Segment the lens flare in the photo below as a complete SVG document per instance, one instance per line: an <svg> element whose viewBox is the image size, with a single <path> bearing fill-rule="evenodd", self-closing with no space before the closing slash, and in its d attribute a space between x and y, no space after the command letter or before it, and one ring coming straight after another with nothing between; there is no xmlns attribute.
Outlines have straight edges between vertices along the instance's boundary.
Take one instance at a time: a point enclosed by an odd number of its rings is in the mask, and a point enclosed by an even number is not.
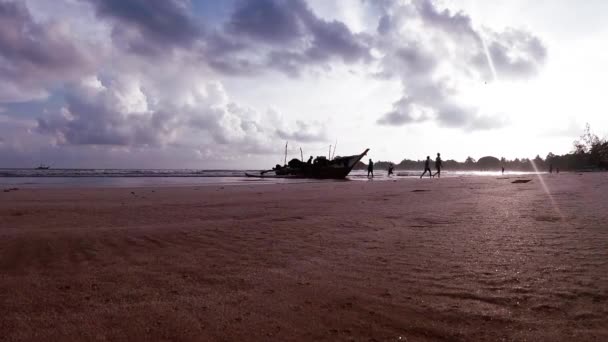
<svg viewBox="0 0 608 342"><path fill-rule="evenodd" d="M530 162L532 166L535 171L539 181L540 182L542 187L550 201L555 211L559 216L562 221L565 217L559 208L556 202L551 193L549 188L545 182L537 166L534 161L535 160L530 160Z"/></svg>
<svg viewBox="0 0 608 342"><path fill-rule="evenodd" d="M482 32L480 32L479 35L486 58L493 77L493 81L496 82L498 81L498 78L496 70L491 55L487 46L486 41Z"/></svg>

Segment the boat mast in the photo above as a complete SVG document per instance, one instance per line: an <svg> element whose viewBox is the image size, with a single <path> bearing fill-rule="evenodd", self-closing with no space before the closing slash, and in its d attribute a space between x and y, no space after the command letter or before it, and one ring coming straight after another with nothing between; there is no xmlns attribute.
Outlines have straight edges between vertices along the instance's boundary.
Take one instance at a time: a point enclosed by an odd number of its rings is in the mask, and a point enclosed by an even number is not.
<svg viewBox="0 0 608 342"><path fill-rule="evenodd" d="M333 153L331 157L331 160L333 160L335 156L335 152L337 147L337 139L334 145Z"/></svg>

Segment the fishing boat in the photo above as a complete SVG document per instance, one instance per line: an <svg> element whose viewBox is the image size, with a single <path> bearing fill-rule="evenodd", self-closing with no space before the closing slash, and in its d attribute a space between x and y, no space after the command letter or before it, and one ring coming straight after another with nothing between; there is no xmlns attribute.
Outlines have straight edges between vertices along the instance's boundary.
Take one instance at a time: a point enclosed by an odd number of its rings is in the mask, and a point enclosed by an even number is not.
<svg viewBox="0 0 608 342"><path fill-rule="evenodd" d="M51 168L49 167L51 166L42 164L37 167L35 168L38 170L47 170Z"/></svg>
<svg viewBox="0 0 608 342"><path fill-rule="evenodd" d="M271 170L260 171L260 173L246 173L246 177L267 178L303 178L326 179L344 179L358 162L366 155L369 149L366 149L363 153L356 155L341 157L337 157L330 159L324 156L319 156L313 160L307 162L297 159L293 159L284 166L277 165Z"/></svg>

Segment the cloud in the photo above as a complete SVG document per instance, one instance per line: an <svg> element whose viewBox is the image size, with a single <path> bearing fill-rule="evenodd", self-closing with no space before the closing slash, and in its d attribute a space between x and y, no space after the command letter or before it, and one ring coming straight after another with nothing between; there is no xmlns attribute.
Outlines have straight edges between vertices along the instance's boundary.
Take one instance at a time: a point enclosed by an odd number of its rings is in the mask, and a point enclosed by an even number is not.
<svg viewBox="0 0 608 342"><path fill-rule="evenodd" d="M273 45L284 44L294 44L306 34L307 26L307 22L313 15L305 2L298 0L287 1L275 0L260 0L258 1L241 1L231 16L226 25L226 32L236 36L242 35L247 37L254 41L265 42Z"/></svg>
<svg viewBox="0 0 608 342"><path fill-rule="evenodd" d="M462 12L453 13L447 9L440 9L432 0L417 0L404 5L396 1L390 4L382 3L384 12L379 19L376 45L383 55L377 76L384 78L400 77L404 91L402 98L395 102L392 109L377 120L377 124L397 126L428 121L434 121L445 127L458 127L469 130L498 128L507 121L495 116L479 113L479 109L473 104L466 104L459 101L462 88L471 82L493 81L493 76L487 56L491 57L498 77L516 80L534 76L545 62L547 53L544 45L539 38L526 31L510 28L502 32L475 29L470 17ZM489 49L487 55L484 45Z"/></svg>
<svg viewBox="0 0 608 342"><path fill-rule="evenodd" d="M98 17L108 19L113 22L112 38L118 45L131 52L143 55L156 55L168 52L177 47L184 48L190 48L201 37L203 32L202 28L191 15L187 1L178 0L86 0L92 4Z"/></svg>
<svg viewBox="0 0 608 342"><path fill-rule="evenodd" d="M433 114L429 108L413 103L408 97L404 97L393 104L393 110L387 113L376 122L382 125L395 125L395 126L407 124L427 121L431 119Z"/></svg>
<svg viewBox="0 0 608 342"><path fill-rule="evenodd" d="M167 56L175 52L197 56L198 63L220 73L231 75L255 75L274 70L296 77L307 68L330 68L330 62L337 60L346 63L364 62L371 59L368 35L354 34L343 22L325 20L317 16L304 0L278 0L238 1L226 22L218 27L207 27L193 17L190 2L183 0L81 0L91 3L98 17L108 21L112 24L111 37L116 47L123 51L144 57L155 58Z"/></svg>
<svg viewBox="0 0 608 342"><path fill-rule="evenodd" d="M24 2L0 1L0 102L19 102L43 98L49 95L48 88L77 77L93 67L94 59L91 55L87 53L86 44L78 45L66 27L59 22L39 23L34 20Z"/></svg>
<svg viewBox="0 0 608 342"><path fill-rule="evenodd" d="M413 0L413 5L419 17L426 26L428 28L442 31L447 34L460 38L471 39L478 41L480 40L478 32L472 28L472 19L463 12L458 12L454 13L447 9L440 10L437 8L432 0Z"/></svg>
<svg viewBox="0 0 608 342"><path fill-rule="evenodd" d="M277 128L277 134L281 139L307 143L314 142L320 142L327 141L327 133L323 124L316 122L308 123L303 121L297 120L294 129L284 128Z"/></svg>
<svg viewBox="0 0 608 342"><path fill-rule="evenodd" d="M285 78L271 74L280 73L294 78L310 73L332 77L348 68L357 74L401 84L402 92L396 94L392 108L376 120L379 125L394 126L429 122L466 130L494 129L507 123L499 115L484 113L473 104L462 102L462 91L468 83L491 81L493 77L486 57L485 44L499 77L512 80L526 79L539 73L547 58L547 51L542 39L529 32L514 28L499 31L475 27L467 13L447 11L431 0L399 1L365 1L366 6L373 6L376 10L361 14L378 16L368 30L355 31L345 23L322 11L317 13L305 0L237 0L224 17L208 21L191 0L63 0L56 9L45 2L0 0L0 102L43 100L18 107L7 105L6 115L16 118L27 112L28 118L14 119L25 124L5 121L1 134L4 150L31 152L48 144L54 147L47 152L59 154L61 150L86 157L86 151L108 158L128 159L126 151L154 156L154 151L215 160L229 159L244 154L258 155L275 153L278 140L296 141L305 144L328 141L325 123L281 115L278 110L270 110L273 99L268 99L267 107L250 108L246 103L248 93L239 98L237 80L226 76L253 78L261 84ZM6 127L14 127L31 141L29 149L17 143L19 136ZM222 83L237 93L230 95ZM38 120L31 120L32 112L37 112ZM303 82L302 93L311 85Z"/></svg>
<svg viewBox="0 0 608 342"><path fill-rule="evenodd" d="M177 141L179 133L191 124L199 128L208 128L213 130L213 138L221 144L230 140L228 135L233 127L223 127L231 124L230 112L222 89L212 84L197 84L182 98L172 102L154 97L153 91L144 89L159 86L154 81L146 79L140 75L121 74L112 76L103 83L97 78L88 79L68 89L66 96L66 105L52 117L38 119L39 132L53 134L60 142L75 145L156 146L163 146Z"/></svg>
<svg viewBox="0 0 608 342"><path fill-rule="evenodd" d="M240 105L232 101L220 82L207 80L197 75L179 74L170 79L135 73L120 73L101 77L88 78L66 89L65 104L59 111L38 119L36 132L53 137L54 142L62 145L155 148L164 148L168 146L179 146L190 149L198 149L202 146L209 146L233 154L246 153L261 154L274 152L276 139L289 139L305 142L317 141L325 136L324 127L319 124L296 121L294 128L275 111L260 112Z"/></svg>
<svg viewBox="0 0 608 342"><path fill-rule="evenodd" d="M232 14L223 27L205 38L203 51L208 63L218 71L234 74L245 74L258 73L270 70L276 70L294 77L299 75L304 69L313 67L329 68L330 62L337 60L346 63L365 62L371 60L369 37L363 34L354 34L344 23L335 20L329 21L318 17L304 0L260 0L258 1L240 1Z"/></svg>
<svg viewBox="0 0 608 342"><path fill-rule="evenodd" d="M513 29L508 29L503 32L489 32L488 49L498 76L512 79L525 78L531 77L536 75L541 67L545 63L547 56L547 51L545 46L539 38L526 31Z"/></svg>
<svg viewBox="0 0 608 342"><path fill-rule="evenodd" d="M501 115L478 115L472 119L468 121L468 125L464 130L471 131L484 130L488 130L497 129L502 127L509 123L505 116Z"/></svg>
<svg viewBox="0 0 608 342"><path fill-rule="evenodd" d="M60 142L79 145L117 145L121 146L138 145L161 145L172 132L171 121L164 112L148 110L147 105L147 99L142 92L137 80L124 77L112 80L106 87L97 80L89 80L69 89L66 95L66 104L57 115L51 118L41 118L38 122L40 132L54 134Z"/></svg>

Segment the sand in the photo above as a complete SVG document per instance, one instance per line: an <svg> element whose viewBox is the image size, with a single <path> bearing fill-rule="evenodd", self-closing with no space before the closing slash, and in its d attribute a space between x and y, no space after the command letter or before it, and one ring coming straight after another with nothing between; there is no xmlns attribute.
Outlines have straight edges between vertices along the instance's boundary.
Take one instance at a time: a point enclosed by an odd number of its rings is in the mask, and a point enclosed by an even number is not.
<svg viewBox="0 0 608 342"><path fill-rule="evenodd" d="M513 184L514 177L483 177L363 182L324 182L308 184L119 189L20 189L0 194L0 341L166 340L183 341L501 341L608 341L608 173L544 175L548 194L538 177L526 184Z"/></svg>

